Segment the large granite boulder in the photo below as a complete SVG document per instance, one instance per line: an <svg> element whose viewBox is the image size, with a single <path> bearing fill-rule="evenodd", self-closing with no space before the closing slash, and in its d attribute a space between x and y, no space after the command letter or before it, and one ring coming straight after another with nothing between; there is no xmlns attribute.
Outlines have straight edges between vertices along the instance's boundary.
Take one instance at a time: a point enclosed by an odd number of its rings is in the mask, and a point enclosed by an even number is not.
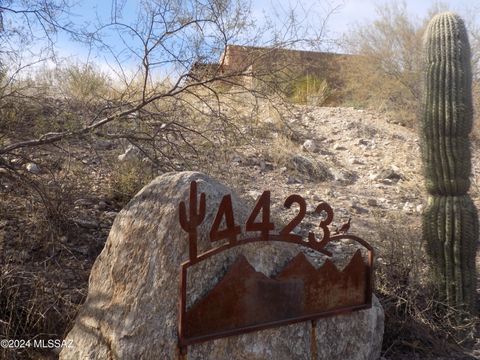
<svg viewBox="0 0 480 360"><path fill-rule="evenodd" d="M191 180L197 180L199 192L206 193L207 209L205 219L199 229L199 253L211 247L207 236L222 197L232 191L216 181L200 173L193 172L163 174L143 188L117 216L104 249L93 266L89 283L88 295L67 338L73 345L63 349L59 358L64 360L93 359L182 359L177 346L177 326L180 264L188 258L188 236L179 225L178 204L188 199ZM189 346L186 359L213 359L218 360L253 359L313 359L377 359L380 354L383 331L383 310L375 297L372 309L320 320L312 328L312 322L305 322L207 342ZM283 266L299 251L295 245L279 243L273 244L252 243L230 250L202 263L188 279L188 285L195 284L195 290L189 291L190 302L194 302L214 286L240 253L244 255L254 268L269 276ZM243 224L247 218L249 210L234 193L232 199L237 224Z"/></svg>

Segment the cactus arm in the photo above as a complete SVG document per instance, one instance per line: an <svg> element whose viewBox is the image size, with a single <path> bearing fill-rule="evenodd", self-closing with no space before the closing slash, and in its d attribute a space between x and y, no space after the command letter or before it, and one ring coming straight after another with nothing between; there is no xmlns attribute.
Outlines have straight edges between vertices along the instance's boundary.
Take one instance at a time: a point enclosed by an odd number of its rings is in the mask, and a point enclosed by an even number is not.
<svg viewBox="0 0 480 360"><path fill-rule="evenodd" d="M179 205L179 219L181 227L187 232L191 232L190 231L189 223L187 221L186 210L186 206L184 202L182 200Z"/></svg>
<svg viewBox="0 0 480 360"><path fill-rule="evenodd" d="M206 197L205 193L200 193L200 207L197 212L198 203L197 198L197 185L196 181L192 181L190 185L189 210L189 217L187 220L187 213L185 201L180 202L179 207L179 218L181 227L187 232L189 233L189 255L190 261L196 260L197 256L197 227L204 221L206 210Z"/></svg>

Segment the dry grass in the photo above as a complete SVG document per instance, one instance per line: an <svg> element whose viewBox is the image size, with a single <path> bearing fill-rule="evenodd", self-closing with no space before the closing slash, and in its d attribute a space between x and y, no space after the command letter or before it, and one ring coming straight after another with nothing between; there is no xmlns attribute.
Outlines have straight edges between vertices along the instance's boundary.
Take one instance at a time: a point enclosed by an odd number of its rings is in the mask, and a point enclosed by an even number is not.
<svg viewBox="0 0 480 360"><path fill-rule="evenodd" d="M280 134L273 138L269 146L265 148L265 152L264 156L276 163L277 167L284 167L288 170L290 174L301 177L305 177L309 180L314 180L322 182L332 179L332 175L327 164L315 159L307 153L299 155L302 151L300 145L284 135Z"/></svg>
<svg viewBox="0 0 480 360"><path fill-rule="evenodd" d="M472 349L479 334L480 326L480 320L463 313L464 322L460 324L454 320L458 315L455 309L450 308L439 302L435 294L434 284L430 281L426 257L421 238L421 230L419 224L405 223L405 218L399 216L383 219L377 218L377 238L374 243L377 249L376 278L377 293L385 311L385 331L383 343L383 356L389 359L410 359L414 358L423 359L431 358L458 359L473 359Z"/></svg>
<svg viewBox="0 0 480 360"><path fill-rule="evenodd" d="M138 160L136 161L129 161L119 164L113 171L110 178L110 183L109 187L110 197L122 205L126 205L132 197L154 178L154 173L147 163Z"/></svg>
<svg viewBox="0 0 480 360"><path fill-rule="evenodd" d="M59 219L52 219L46 208L39 206L39 203L28 200L20 201L11 194L6 194L6 201L16 199L16 204L8 203L8 207L3 207L2 218L6 222L0 235L1 250L0 295L0 338L4 339L43 340L63 338L65 330L72 321L80 304L86 294L85 284L88 278L89 263L94 261L86 261L85 257L75 251L77 247L75 232L79 231L71 224L62 223ZM37 359L51 356L53 352L30 348L22 349L0 349L0 359Z"/></svg>

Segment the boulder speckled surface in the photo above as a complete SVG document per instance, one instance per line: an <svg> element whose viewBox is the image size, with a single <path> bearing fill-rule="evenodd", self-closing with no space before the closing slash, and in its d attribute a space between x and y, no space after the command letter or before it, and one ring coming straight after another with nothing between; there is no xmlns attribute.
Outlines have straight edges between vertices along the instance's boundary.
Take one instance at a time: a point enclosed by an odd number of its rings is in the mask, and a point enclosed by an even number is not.
<svg viewBox="0 0 480 360"><path fill-rule="evenodd" d="M355 360L378 359L380 355L384 328L384 314L383 309L379 301L374 295L371 309L359 311L346 315L340 315L319 320L316 326L316 337L317 359L330 359L339 360L344 359Z"/></svg>
<svg viewBox="0 0 480 360"><path fill-rule="evenodd" d="M205 219L199 229L199 253L209 248L208 233L221 198L231 190L205 175L193 172L163 174L141 190L117 216L104 249L94 264L90 277L88 295L67 338L73 342L71 348L64 348L59 358L64 360L93 359L178 359L177 338L177 322L180 264L188 258L187 234L181 229L178 219L178 203L188 200L190 181L197 180L199 192L206 193L207 209ZM372 309L319 321L314 332L310 321L189 346L187 359L314 359L311 351L317 351L316 359L376 359L379 355L383 331L383 311L376 304ZM193 301L210 290L241 251L257 271L270 275L283 266L298 252L294 245L277 243L273 244L256 243L239 247L214 257L215 261L205 261L189 276L188 283L195 284L195 291L189 291L189 298ZM237 223L243 224L250 210L233 194L232 198ZM317 333L317 346L312 346L312 335Z"/></svg>

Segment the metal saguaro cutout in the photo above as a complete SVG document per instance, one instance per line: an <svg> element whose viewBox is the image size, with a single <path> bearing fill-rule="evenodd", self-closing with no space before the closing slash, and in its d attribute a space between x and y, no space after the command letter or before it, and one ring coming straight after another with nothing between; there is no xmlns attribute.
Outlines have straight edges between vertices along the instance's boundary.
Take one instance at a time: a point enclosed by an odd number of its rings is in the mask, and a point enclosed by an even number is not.
<svg viewBox="0 0 480 360"><path fill-rule="evenodd" d="M194 180L191 184L188 208L183 201L179 207L179 217L181 226L189 234L189 260L181 264L179 327L179 346L184 354L188 345L214 339L248 332L357 310L370 308L372 303L373 277L373 249L367 242L356 236L347 234L350 221L332 235L329 226L333 220L333 210L326 202L320 203L314 211L319 214L323 212L327 215L319 222L324 236L319 240L313 232L309 232L307 240L291 232L300 224L306 213L306 202L300 195L290 195L283 204L289 209L295 202L299 207L299 213L278 233L274 233L274 225L270 220L270 191L265 191L260 197L245 224L245 230L260 235L240 240L241 228L235 221L232 204L231 195L223 196L210 231L210 241L229 240L201 254L197 254L197 228L204 220L206 208L206 198L203 192L198 199L197 184ZM359 248L346 266L341 272L329 258L318 270L311 263L301 251L273 278L256 271L243 255L239 255L220 281L204 296L187 309L187 272L190 267L231 248L254 242L277 241L297 244L323 254L328 257L333 255L325 247L328 243L342 239L349 239L357 242L367 250L366 263ZM219 229L224 219L225 229Z"/></svg>

